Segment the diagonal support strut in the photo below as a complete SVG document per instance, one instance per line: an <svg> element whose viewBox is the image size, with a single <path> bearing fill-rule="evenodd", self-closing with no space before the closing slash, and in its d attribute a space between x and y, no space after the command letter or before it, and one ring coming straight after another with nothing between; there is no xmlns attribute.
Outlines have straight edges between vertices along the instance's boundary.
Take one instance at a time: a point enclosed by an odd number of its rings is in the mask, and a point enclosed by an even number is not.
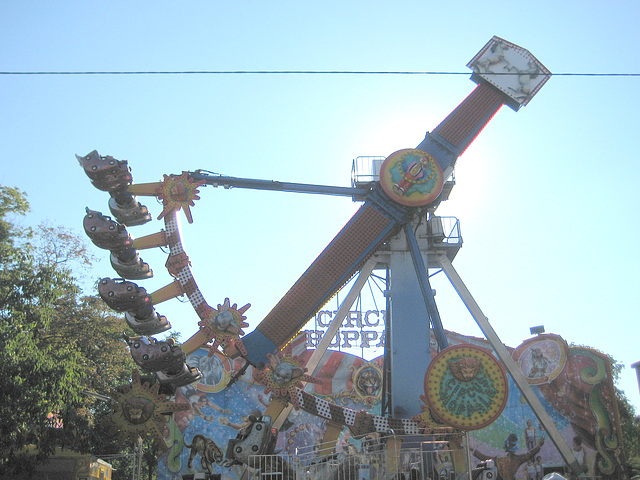
<svg viewBox="0 0 640 480"><path fill-rule="evenodd" d="M465 305L511 376L538 419L544 427L550 438L567 464L578 478L586 478L575 456L555 425L552 419L546 411L540 401L506 348L472 296L448 258L445 254L439 254L438 259L445 273Z"/></svg>

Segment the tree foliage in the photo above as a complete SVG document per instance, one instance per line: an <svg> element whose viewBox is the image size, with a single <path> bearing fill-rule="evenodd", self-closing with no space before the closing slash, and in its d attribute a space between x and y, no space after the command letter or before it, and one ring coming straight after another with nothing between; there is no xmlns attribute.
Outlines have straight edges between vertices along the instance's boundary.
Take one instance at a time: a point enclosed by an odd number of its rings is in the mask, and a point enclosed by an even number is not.
<svg viewBox="0 0 640 480"><path fill-rule="evenodd" d="M626 452L628 469L631 475L640 475L640 415L636 414L634 407L629 402L622 391L616 389L618 410L619 412L624 444Z"/></svg>
<svg viewBox="0 0 640 480"><path fill-rule="evenodd" d="M627 464L626 469L628 476L640 474L640 415L636 412L634 407L630 403L622 390L615 388L617 407L620 421ZM609 358L612 368L612 374L614 385L618 380L620 375L624 367L624 365L616 361L612 356L607 354Z"/></svg>
<svg viewBox="0 0 640 480"><path fill-rule="evenodd" d="M50 455L56 446L70 447L82 452L108 446L109 441L102 436L96 419L107 412L107 406L82 393L86 391L107 394L114 387L128 381L133 364L122 336L123 321L112 314L99 298L82 295L72 269L73 264L90 265L91 259L83 242L63 228L44 225L35 230L20 227L17 221L29 212L29 206L25 194L18 189L0 186L0 433L0 476L17 478L22 467L34 465L20 457L26 445L35 446L36 459ZM112 444L113 450L121 450L118 445Z"/></svg>
<svg viewBox="0 0 640 480"><path fill-rule="evenodd" d="M33 460L44 459L60 446L97 455L121 455L119 460L108 460L118 466L113 478L130 478L131 460L121 456L133 454L132 447L121 444L104 432L99 420L111 412L108 404L84 393L91 392L106 395L114 388L128 382L134 365L122 336L125 325L95 296L83 295L75 276L80 268L91 266L93 260L83 241L64 228L42 225L36 229L22 226L20 222L29 213L29 204L25 194L18 189L0 185L0 478L18 478L35 465ZM621 390L616 390L629 472L640 472L640 418ZM145 469L150 477L157 463L157 455L153 448L145 452ZM614 382L623 367L612 359ZM27 461L23 448L28 445L35 446L35 457L31 451Z"/></svg>
<svg viewBox="0 0 640 480"><path fill-rule="evenodd" d="M25 194L18 189L14 188L0 186L0 259L3 258L8 251L7 247L13 245L13 236L24 236L25 232L20 230L17 226L6 220L6 218L9 214L18 215L25 215L29 210L29 205Z"/></svg>
<svg viewBox="0 0 640 480"><path fill-rule="evenodd" d="M640 474L640 416L636 411L633 405L630 403L622 390L615 388L617 407L620 419L621 428L626 456L627 465L626 471L629 476ZM618 362L608 354L612 367L612 374L614 383L616 383L625 365Z"/></svg>

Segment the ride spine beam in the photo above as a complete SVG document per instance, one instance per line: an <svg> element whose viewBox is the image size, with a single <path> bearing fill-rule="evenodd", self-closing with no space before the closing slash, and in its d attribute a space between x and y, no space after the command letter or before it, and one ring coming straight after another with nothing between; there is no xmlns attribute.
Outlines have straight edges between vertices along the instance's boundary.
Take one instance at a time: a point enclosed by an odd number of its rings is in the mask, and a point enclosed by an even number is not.
<svg viewBox="0 0 640 480"><path fill-rule="evenodd" d="M408 209L389 200L384 193L373 190L366 201L343 228L269 313L253 332L242 338L248 353L246 359L252 364L260 368L267 363L267 354L275 353L293 338L309 319L313 317L340 288L346 284L360 267L375 253L379 246L392 236L406 219Z"/></svg>
<svg viewBox="0 0 640 480"><path fill-rule="evenodd" d="M470 145L501 107L508 101L508 97L500 91L486 82L482 82L469 94L465 100L461 103L419 144L417 148L434 156L440 164L444 172L446 178L453 168L457 159Z"/></svg>

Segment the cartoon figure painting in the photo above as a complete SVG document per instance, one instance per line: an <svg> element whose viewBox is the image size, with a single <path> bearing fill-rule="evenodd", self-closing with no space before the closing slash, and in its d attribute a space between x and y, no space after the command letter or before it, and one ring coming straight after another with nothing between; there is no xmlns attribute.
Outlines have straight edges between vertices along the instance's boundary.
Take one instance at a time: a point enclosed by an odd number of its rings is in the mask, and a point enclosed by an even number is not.
<svg viewBox="0 0 640 480"><path fill-rule="evenodd" d="M530 450L536 446L537 442L537 431L531 419L528 419L526 426L524 430L524 436L526 443L527 449Z"/></svg>
<svg viewBox="0 0 640 480"><path fill-rule="evenodd" d="M572 444L572 449L574 456L575 454L576 459L584 472L588 472L588 466L586 460L586 453L584 448L582 444L582 439L578 436L574 436Z"/></svg>
<svg viewBox="0 0 640 480"><path fill-rule="evenodd" d="M531 348L531 352L530 367L528 377L531 378L540 378L545 377L547 373L547 369L549 365L549 361L540 348Z"/></svg>
<svg viewBox="0 0 640 480"><path fill-rule="evenodd" d="M486 455L476 449L472 452L475 457L482 461L491 460L495 462L498 472L497 480L515 480L515 475L522 464L535 457L544 443L543 437L534 448L529 450L525 453L517 454L518 446L518 436L512 432L504 442L505 455L500 455L492 456Z"/></svg>
<svg viewBox="0 0 640 480"><path fill-rule="evenodd" d="M474 65L477 70L482 73L496 73L497 65L503 63L501 71L502 71L512 65L509 62L505 57L505 53L509 50L509 46L503 41L496 41L481 58L477 60Z"/></svg>
<svg viewBox="0 0 640 480"><path fill-rule="evenodd" d="M203 376L197 386L198 390L214 393L223 390L229 382L233 372L230 362L227 358L218 353L214 352L214 355L204 355L192 354L189 358L193 365L197 367L202 372ZM230 312L221 312L225 314Z"/></svg>
<svg viewBox="0 0 640 480"><path fill-rule="evenodd" d="M214 417L205 413L204 409L208 407L218 412L227 414L231 412L229 409L223 409L209 399L205 393L198 391L191 386L183 387L182 391L183 395L187 398L194 412L206 421L213 421Z"/></svg>
<svg viewBox="0 0 640 480"><path fill-rule="evenodd" d="M544 475L544 467L542 461L542 457L538 455L536 458L535 466L536 472L536 480L542 480Z"/></svg>
<svg viewBox="0 0 640 480"><path fill-rule="evenodd" d="M527 341L520 346L516 351L514 355L514 359L519 365L528 382L533 385L548 383L553 380L559 375L566 364L568 352L568 348L564 342L555 335L540 335L535 338Z"/></svg>
<svg viewBox="0 0 640 480"><path fill-rule="evenodd" d="M223 461L224 457L222 449L212 440L201 434L198 434L193 437L191 444L185 444L186 448L190 449L190 454L188 460L188 467L189 469L193 468L193 461L198 454L201 458L200 460L202 468L210 475L214 474L211 467L214 463L219 464Z"/></svg>

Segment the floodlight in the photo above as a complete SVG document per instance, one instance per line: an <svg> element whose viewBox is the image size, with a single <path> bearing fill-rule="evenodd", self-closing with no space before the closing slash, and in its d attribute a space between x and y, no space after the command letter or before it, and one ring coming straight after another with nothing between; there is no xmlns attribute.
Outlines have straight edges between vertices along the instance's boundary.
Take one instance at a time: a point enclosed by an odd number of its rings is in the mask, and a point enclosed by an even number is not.
<svg viewBox="0 0 640 480"><path fill-rule="evenodd" d="M530 333L533 335L537 335L541 334L545 332L545 329L543 325L538 325L540 326L535 326L530 328Z"/></svg>

